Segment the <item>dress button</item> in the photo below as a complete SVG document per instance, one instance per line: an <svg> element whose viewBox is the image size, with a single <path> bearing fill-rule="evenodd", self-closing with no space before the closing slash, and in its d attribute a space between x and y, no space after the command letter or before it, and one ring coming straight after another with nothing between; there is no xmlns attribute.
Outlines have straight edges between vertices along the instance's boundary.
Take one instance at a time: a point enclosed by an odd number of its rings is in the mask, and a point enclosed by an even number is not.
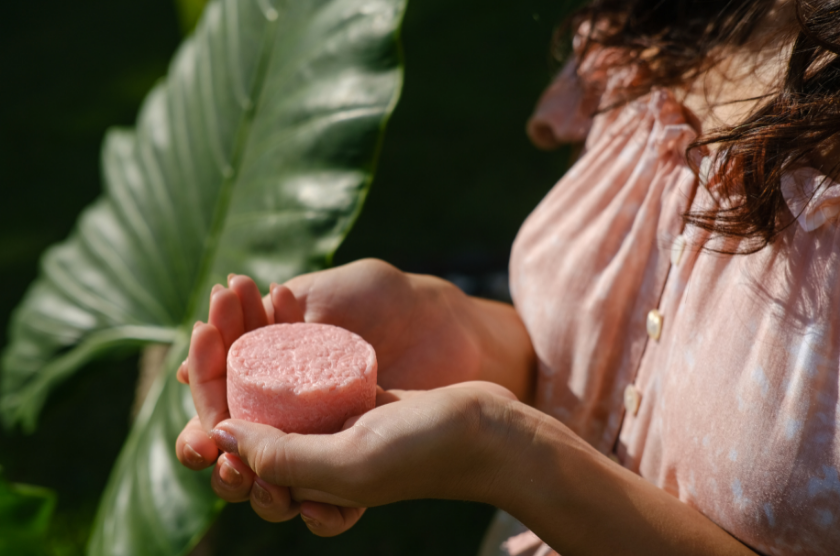
<svg viewBox="0 0 840 556"><path fill-rule="evenodd" d="M654 340L658 340L661 334L663 321L663 315L656 309L652 309L647 315L646 327L649 337Z"/></svg>
<svg viewBox="0 0 840 556"><path fill-rule="evenodd" d="M684 235L680 235L675 238L672 244L671 248L670 257L671 264L674 266L678 266L680 262L683 253L687 242Z"/></svg>
<svg viewBox="0 0 840 556"><path fill-rule="evenodd" d="M632 383L626 386L624 393L624 404L626 412L630 415L634 416L637 414L641 400L641 393Z"/></svg>

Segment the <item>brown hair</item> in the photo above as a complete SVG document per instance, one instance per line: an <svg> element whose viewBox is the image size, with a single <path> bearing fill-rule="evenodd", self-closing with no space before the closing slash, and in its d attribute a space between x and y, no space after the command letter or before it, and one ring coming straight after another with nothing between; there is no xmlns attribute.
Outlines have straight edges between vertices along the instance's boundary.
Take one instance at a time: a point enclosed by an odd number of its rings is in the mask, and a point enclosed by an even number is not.
<svg viewBox="0 0 840 556"><path fill-rule="evenodd" d="M725 202L714 210L686 213L686 222L720 236L743 239L737 252L755 252L768 244L792 221L781 193L781 175L789 169L808 164L823 163L813 155L829 148L832 137L840 130L840 37L840 0L795 0L798 29L784 76L775 93L761 100L760 107L736 126L710 131L689 146L688 151L716 143L717 190ZM584 52L590 43L623 48L633 61L645 65L644 81L626 95L630 98L638 97L656 86L677 87L691 81L717 63L714 54L724 46L741 46L746 44L758 26L776 4L776 0L593 0L572 19L573 24L589 19L591 29ZM832 175L839 165L835 162L828 168L819 168Z"/></svg>

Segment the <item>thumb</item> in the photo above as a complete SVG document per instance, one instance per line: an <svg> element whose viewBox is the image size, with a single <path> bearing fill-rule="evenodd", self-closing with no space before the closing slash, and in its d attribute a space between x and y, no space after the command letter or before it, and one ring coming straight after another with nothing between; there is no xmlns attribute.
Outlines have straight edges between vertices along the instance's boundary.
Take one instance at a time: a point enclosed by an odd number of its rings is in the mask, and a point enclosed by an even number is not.
<svg viewBox="0 0 840 556"><path fill-rule="evenodd" d="M308 435L282 432L272 426L234 419L229 419L219 423L210 433L217 446L224 451L238 456L262 479L275 485L294 487L302 487L330 491L336 477L342 476L342 466L347 457L342 457L344 450L338 434Z"/></svg>

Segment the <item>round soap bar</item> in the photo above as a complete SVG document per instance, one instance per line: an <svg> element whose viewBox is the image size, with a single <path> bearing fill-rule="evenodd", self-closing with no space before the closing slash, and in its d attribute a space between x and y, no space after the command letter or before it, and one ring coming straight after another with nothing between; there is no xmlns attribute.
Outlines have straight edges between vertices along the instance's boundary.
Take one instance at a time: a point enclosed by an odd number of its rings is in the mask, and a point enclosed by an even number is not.
<svg viewBox="0 0 840 556"><path fill-rule="evenodd" d="M227 397L231 417L270 425L286 432L312 434L338 432L347 418L364 413L375 406L377 365L374 349L358 335L336 326L310 323L268 325L243 335L232 344L227 358Z"/></svg>

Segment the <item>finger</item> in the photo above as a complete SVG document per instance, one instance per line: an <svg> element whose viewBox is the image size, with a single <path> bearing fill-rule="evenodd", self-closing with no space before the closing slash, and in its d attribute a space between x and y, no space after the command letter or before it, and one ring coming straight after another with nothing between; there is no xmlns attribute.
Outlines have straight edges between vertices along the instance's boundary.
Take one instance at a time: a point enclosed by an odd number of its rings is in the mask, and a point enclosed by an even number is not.
<svg viewBox="0 0 840 556"><path fill-rule="evenodd" d="M219 497L229 502L235 503L249 500L255 477L254 473L236 456L224 453L219 457L211 477L211 486Z"/></svg>
<svg viewBox="0 0 840 556"><path fill-rule="evenodd" d="M274 323L289 323L304 322L304 315L296 298L290 289L283 285L271 284L270 289L270 295L274 312Z"/></svg>
<svg viewBox="0 0 840 556"><path fill-rule="evenodd" d="M376 399L375 403L377 407L398 401L403 399L403 391L391 390L384 390L381 386L377 385L376 388Z"/></svg>
<svg viewBox="0 0 840 556"><path fill-rule="evenodd" d="M491 394L512 400L517 401L518 399L515 394L503 386L487 381L470 381L453 384L440 388L442 389L455 389L460 388L477 389L485 391Z"/></svg>
<svg viewBox="0 0 840 556"><path fill-rule="evenodd" d="M268 324L275 324L274 315L274 308L271 299L271 295L270 293L262 297L262 301L264 310L267 318Z"/></svg>
<svg viewBox="0 0 840 556"><path fill-rule="evenodd" d="M208 323L217 328L222 336L225 351L229 350L231 344L245 332L243 311L240 299L234 292L219 285L215 285L211 294L209 316Z"/></svg>
<svg viewBox="0 0 840 556"><path fill-rule="evenodd" d="M192 335L188 360L190 388L197 413L203 427L207 432L222 420L229 418L226 395L226 354L221 335L216 327L208 324L197 323Z"/></svg>
<svg viewBox="0 0 840 556"><path fill-rule="evenodd" d="M179 435L176 441L176 456L183 465L193 470L198 470L206 468L214 463L218 455L218 449L213 441L202 427L197 417L193 417L188 423Z"/></svg>
<svg viewBox="0 0 840 556"><path fill-rule="evenodd" d="M258 328L266 326L268 323L260 292L253 280L249 276L231 274L228 277L229 288L237 295L241 303L244 320L245 332L249 332Z"/></svg>
<svg viewBox="0 0 840 556"><path fill-rule="evenodd" d="M354 507L358 505L354 501L322 491L314 489L297 487L292 487L290 490L292 499L300 503L308 502L317 502L329 505L344 507Z"/></svg>
<svg viewBox="0 0 840 556"><path fill-rule="evenodd" d="M511 391L503 386L487 381L468 381L466 382L456 383L438 388L438 390L463 388L483 391L515 401L519 399ZM429 391L423 390L413 390L391 389L386 390L377 384L376 397L376 406L385 405L395 401L406 400L420 395L424 395Z"/></svg>
<svg viewBox="0 0 840 556"><path fill-rule="evenodd" d="M386 390L377 384L376 397L376 406L385 405L398 401L405 400L418 396L427 394L429 391L421 390L410 390L392 389Z"/></svg>
<svg viewBox="0 0 840 556"><path fill-rule="evenodd" d="M329 537L338 535L345 532L358 522L365 510L364 508L342 507L316 502L307 501L300 504L300 513L303 520L311 532L322 537Z"/></svg>
<svg viewBox="0 0 840 556"><path fill-rule="evenodd" d="M259 477L272 484L312 488L328 492L344 477L342 469L353 452L352 447L341 444L344 439L340 434L330 435L313 435L287 434L271 426L233 419L219 423L210 433L217 446L224 451L238 455Z"/></svg>
<svg viewBox="0 0 840 556"><path fill-rule="evenodd" d="M424 391L396 390L384 390L381 386L377 385L376 390L375 407L379 407L425 393ZM341 429L343 431L349 429L356 424L356 422L364 416L363 414L352 416L345 421Z"/></svg>
<svg viewBox="0 0 840 556"><path fill-rule="evenodd" d="M176 379L181 383L187 385L189 384L188 364L188 360L186 358L180 365L176 373Z"/></svg>
<svg viewBox="0 0 840 556"><path fill-rule="evenodd" d="M291 497L289 488L271 484L256 477L250 495L251 507L263 520L274 523L288 521L299 514L299 505Z"/></svg>

